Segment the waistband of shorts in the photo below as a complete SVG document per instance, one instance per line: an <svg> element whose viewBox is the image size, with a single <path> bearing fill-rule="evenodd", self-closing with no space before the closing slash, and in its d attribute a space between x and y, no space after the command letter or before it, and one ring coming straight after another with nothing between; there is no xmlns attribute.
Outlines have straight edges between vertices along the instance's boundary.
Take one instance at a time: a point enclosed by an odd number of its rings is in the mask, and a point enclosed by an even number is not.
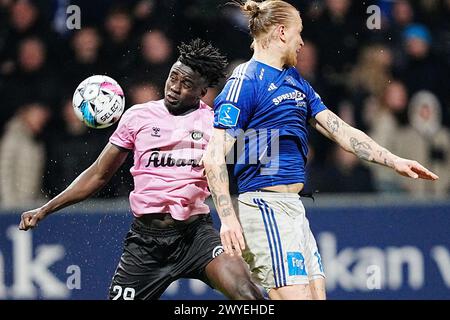
<svg viewBox="0 0 450 320"><path fill-rule="evenodd" d="M239 195L238 199L255 198L276 199L280 200L284 199L295 200L300 200L300 195L296 193L286 193L267 191L253 191L249 192L246 192Z"/></svg>
<svg viewBox="0 0 450 320"><path fill-rule="evenodd" d="M159 228L152 226L147 225L143 222L138 219L139 218L134 218L131 226L131 230L143 234L152 236L167 237L176 236L181 235L203 223L207 223L212 220L210 214L202 214L192 222L188 224L176 224L168 228Z"/></svg>

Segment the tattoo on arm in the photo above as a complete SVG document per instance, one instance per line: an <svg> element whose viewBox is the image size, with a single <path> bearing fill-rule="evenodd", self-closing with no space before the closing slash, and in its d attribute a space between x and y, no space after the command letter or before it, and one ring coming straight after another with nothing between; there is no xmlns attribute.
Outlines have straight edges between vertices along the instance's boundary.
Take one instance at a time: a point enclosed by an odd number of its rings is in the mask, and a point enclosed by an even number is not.
<svg viewBox="0 0 450 320"><path fill-rule="evenodd" d="M371 146L368 142L360 141L354 137L350 137L350 143L351 147L355 154L355 155L364 160L371 161L373 161L372 150Z"/></svg>
<svg viewBox="0 0 450 320"><path fill-rule="evenodd" d="M219 168L220 172L219 173L219 179L216 175L212 169L207 171L207 176L211 195L215 204L219 214L221 217L225 217L231 215L233 211L232 209L231 196L227 193L222 193L220 185L224 183L228 186L228 173L227 169L226 164L222 164Z"/></svg>
<svg viewBox="0 0 450 320"><path fill-rule="evenodd" d="M208 170L206 173L208 181L209 188L214 201L216 203L217 198L216 193L216 187L217 177L213 171L214 170Z"/></svg>
<svg viewBox="0 0 450 320"><path fill-rule="evenodd" d="M370 161L384 165L388 167L393 167L394 163L392 155L389 151L382 147L378 145L372 140L367 137L368 141L359 141L357 138L353 137L350 140L350 145L355 155L364 160Z"/></svg>
<svg viewBox="0 0 450 320"><path fill-rule="evenodd" d="M217 181L217 177L212 170L209 170L206 174L210 184L212 185Z"/></svg>
<svg viewBox="0 0 450 320"><path fill-rule="evenodd" d="M390 160L391 159L384 158L384 165L392 168L394 165L394 161Z"/></svg>
<svg viewBox="0 0 450 320"><path fill-rule="evenodd" d="M217 203L217 197L214 191L211 189L210 192L211 190L211 195L213 199L213 202L216 203Z"/></svg>
<svg viewBox="0 0 450 320"><path fill-rule="evenodd" d="M388 153L389 153L386 149L382 149L377 152L381 163L388 167L393 167L394 163L393 160L388 157Z"/></svg>
<svg viewBox="0 0 450 320"><path fill-rule="evenodd" d="M225 182L228 184L228 172L226 164L222 164L220 167L220 175L219 173L220 180L222 183Z"/></svg>
<svg viewBox="0 0 450 320"><path fill-rule="evenodd" d="M340 124L339 121L338 117L332 113L329 113L327 116L327 122L326 124L327 126L331 131L334 134L338 132Z"/></svg>
<svg viewBox="0 0 450 320"><path fill-rule="evenodd" d="M217 202L218 200L218 206L220 207L224 207L230 205L229 197L226 197L228 196L221 194L223 195L218 196Z"/></svg>
<svg viewBox="0 0 450 320"><path fill-rule="evenodd" d="M230 208L226 208L222 210L222 215L220 216L225 217L226 217L232 214L232 212Z"/></svg>

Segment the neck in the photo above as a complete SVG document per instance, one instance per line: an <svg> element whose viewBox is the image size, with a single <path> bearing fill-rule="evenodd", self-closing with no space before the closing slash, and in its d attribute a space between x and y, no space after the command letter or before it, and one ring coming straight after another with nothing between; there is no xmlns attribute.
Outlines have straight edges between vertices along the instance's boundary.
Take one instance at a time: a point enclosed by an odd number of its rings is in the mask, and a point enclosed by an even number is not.
<svg viewBox="0 0 450 320"><path fill-rule="evenodd" d="M186 107L171 107L171 106L167 104L165 105L170 114L174 115L175 116L183 116L188 114L196 110L200 107L200 103L196 103L198 104L192 106Z"/></svg>
<svg viewBox="0 0 450 320"><path fill-rule="evenodd" d="M282 54L277 50L271 46L266 47L260 46L262 45L256 42L255 45L253 58L258 61L278 69L283 69L284 65L284 60Z"/></svg>

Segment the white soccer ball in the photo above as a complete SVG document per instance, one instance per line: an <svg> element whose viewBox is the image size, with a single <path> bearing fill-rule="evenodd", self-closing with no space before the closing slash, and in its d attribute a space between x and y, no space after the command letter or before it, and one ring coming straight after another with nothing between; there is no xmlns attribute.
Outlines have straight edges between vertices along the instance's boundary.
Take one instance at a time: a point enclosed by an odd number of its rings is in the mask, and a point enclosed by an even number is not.
<svg viewBox="0 0 450 320"><path fill-rule="evenodd" d="M110 126L119 120L124 111L125 103L125 99L123 91L119 84L113 79L104 75L94 75L86 79L79 84L74 93L72 102L75 113L79 119L91 128L105 128Z"/></svg>

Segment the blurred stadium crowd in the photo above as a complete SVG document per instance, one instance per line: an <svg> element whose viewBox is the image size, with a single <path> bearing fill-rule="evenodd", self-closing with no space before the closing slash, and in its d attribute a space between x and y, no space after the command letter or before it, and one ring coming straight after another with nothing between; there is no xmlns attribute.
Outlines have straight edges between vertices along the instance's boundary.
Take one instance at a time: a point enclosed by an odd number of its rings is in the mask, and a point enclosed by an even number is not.
<svg viewBox="0 0 450 320"><path fill-rule="evenodd" d="M0 131L1 135L0 158L0 205L6 207L15 206L55 195L62 190L81 172L94 161L114 129L89 130L74 117L71 104L72 93L80 81L93 74L106 74L116 79L125 90L127 106L162 97L164 83L168 72L177 55L176 45L197 36L210 41L228 55L231 71L237 64L251 57L250 42L245 19L236 7L223 5L228 1L194 0L130 0L124 1L92 0L0 0ZM303 20L305 45L299 56L298 69L322 97L328 107L350 124L363 130L394 153L417 160L442 177L437 183L411 182L380 166L364 164L315 132L311 132L307 189L333 193L348 192L409 193L414 196L429 195L446 196L450 190L450 0L390 0L368 1L334 0L299 0L290 2L300 9ZM132 187L132 179L128 171L133 162L130 156L130 160L97 197L127 196ZM66 8L72 4L81 7L81 30L68 30ZM381 29L369 31L366 22L370 15L365 10L374 3L381 9ZM209 90L204 101L211 105L220 87Z"/></svg>

